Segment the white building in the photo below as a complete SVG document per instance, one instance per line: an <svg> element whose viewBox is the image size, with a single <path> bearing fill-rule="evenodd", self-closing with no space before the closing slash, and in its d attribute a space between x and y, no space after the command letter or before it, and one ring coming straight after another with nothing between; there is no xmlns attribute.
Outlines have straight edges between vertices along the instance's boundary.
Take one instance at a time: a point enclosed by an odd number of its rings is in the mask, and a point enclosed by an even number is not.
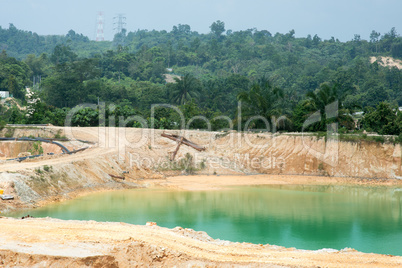
<svg viewBox="0 0 402 268"><path fill-rule="evenodd" d="M9 91L0 91L0 98L8 98L9 96Z"/></svg>

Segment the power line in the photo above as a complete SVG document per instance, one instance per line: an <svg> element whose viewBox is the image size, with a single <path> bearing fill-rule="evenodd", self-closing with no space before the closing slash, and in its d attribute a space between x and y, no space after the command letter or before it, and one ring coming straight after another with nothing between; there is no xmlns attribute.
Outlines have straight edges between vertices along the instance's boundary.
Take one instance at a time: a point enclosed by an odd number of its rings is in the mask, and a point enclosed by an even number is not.
<svg viewBox="0 0 402 268"><path fill-rule="evenodd" d="M125 44L126 24L126 16L125 18L124 14L117 14L117 16L113 18L114 22L113 24L114 26L115 34L114 39L114 43L116 46L121 45L119 46L124 46Z"/></svg>
<svg viewBox="0 0 402 268"><path fill-rule="evenodd" d="M104 41L104 21L103 12L99 11L101 12L98 12L97 21L97 26L96 41Z"/></svg>

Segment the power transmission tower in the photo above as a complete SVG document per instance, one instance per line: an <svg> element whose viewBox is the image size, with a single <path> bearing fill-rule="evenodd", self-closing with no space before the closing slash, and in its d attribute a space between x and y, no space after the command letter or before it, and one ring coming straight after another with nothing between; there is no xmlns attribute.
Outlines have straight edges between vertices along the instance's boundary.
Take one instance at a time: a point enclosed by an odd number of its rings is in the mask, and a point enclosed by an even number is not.
<svg viewBox="0 0 402 268"><path fill-rule="evenodd" d="M98 12L97 21L97 28L96 41L104 41L104 23L103 12Z"/></svg>
<svg viewBox="0 0 402 268"><path fill-rule="evenodd" d="M114 44L117 46L123 46L125 45L126 27L126 16L125 18L124 14L117 14L117 16L113 18L114 20L114 24L113 22L115 33L114 40Z"/></svg>

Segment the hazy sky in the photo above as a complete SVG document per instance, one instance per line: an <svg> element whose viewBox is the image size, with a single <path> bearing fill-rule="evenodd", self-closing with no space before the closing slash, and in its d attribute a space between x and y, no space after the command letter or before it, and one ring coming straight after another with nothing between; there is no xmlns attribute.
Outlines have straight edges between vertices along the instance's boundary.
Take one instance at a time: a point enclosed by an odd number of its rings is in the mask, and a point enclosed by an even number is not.
<svg viewBox="0 0 402 268"><path fill-rule="evenodd" d="M138 29L153 29L170 31L175 24L189 24L192 30L202 33L207 33L212 22L220 20L225 22L226 30L230 29L234 31L250 29L255 27L259 30L269 30L273 35L277 32L285 33L294 28L297 37L303 37L316 34L323 39L328 39L332 36L343 41L353 40L354 34L360 34L362 38L368 40L372 29L382 34L389 32L392 27L396 27L397 33L402 34L402 0L247 0L166 0L130 1L115 0L111 1L101 0L70 0L66 1L50 0L0 0L0 27L8 28L9 23L13 23L18 29L28 30L42 35L51 34L65 35L70 29L88 36L91 40L96 38L96 20L98 11L104 11L104 25L105 38L110 40L113 36L113 17L120 13L125 14L128 31L134 31Z"/></svg>

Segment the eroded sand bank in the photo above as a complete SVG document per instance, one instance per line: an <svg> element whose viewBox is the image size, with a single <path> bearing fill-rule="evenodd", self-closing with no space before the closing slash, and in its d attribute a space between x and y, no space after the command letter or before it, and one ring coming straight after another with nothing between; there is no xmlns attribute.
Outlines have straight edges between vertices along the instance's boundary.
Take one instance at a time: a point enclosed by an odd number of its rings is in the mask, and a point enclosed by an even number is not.
<svg viewBox="0 0 402 268"><path fill-rule="evenodd" d="M152 186L160 186L169 188L193 191L212 190L216 190L223 189L228 186L257 185L329 185L363 185L402 186L402 180L394 179L383 179L381 180L341 177L311 176L293 175L274 175L260 174L258 175L205 175L183 176L175 176L164 179L156 180L146 180L142 182L143 185Z"/></svg>
<svg viewBox="0 0 402 268"><path fill-rule="evenodd" d="M361 253L351 249L308 251L269 245L257 245L245 243L234 243L212 239L205 233L182 228L169 229L156 226L141 226L122 223L103 223L91 221L64 221L52 219L20 219L0 218L0 225L0 266L28 266L45 267L66 266L129 267L159 266L170 267L210 267L223 266L284 267L397 267L402 265L402 257L385 255Z"/></svg>
<svg viewBox="0 0 402 268"><path fill-rule="evenodd" d="M165 187L170 189L195 190L209 190L220 189L230 186L276 184L297 184L326 185L333 184L382 185L397 186L402 185L401 174L401 149L399 145L358 143L339 143L339 163L334 167L324 164L322 160L318 160L306 150L306 144L313 143L307 148L332 149L324 140L307 137L305 143L302 137L247 134L237 135L242 139L247 136L254 144L273 144L262 151L244 144L239 147L230 146L230 135L223 136L213 133L191 131L188 136L191 140L200 144L205 140L206 151L194 156L207 164L207 168L199 172L210 175L177 176L177 171L165 171L148 163L158 163L158 159L165 159L169 152L177 146L175 142L162 140L158 132L155 136L158 141L154 144L147 142L134 150L127 148L125 162L121 165L119 148L97 143L99 132L98 128L75 128L76 138L96 142L89 149L76 154L41 158L24 162L0 163L2 187L15 196L14 203L0 204L0 209L10 209L23 208L71 198L96 190L142 187ZM114 267L142 267L146 266L181 267L249 266L274 267L402 267L402 257L376 254L366 254L347 249L340 251L312 251L288 249L279 246L243 244L212 240L206 233L189 230L132 225L121 223L111 223L72 221L64 221L52 219L18 219L0 218L0 266L54 267L79 266ZM268 165L255 168L246 159L261 159L286 159L286 165ZM136 139L144 132L137 129L127 129L127 138ZM195 154L191 149L183 147L177 157L183 157L188 153ZM124 181L115 180L108 174L121 175L127 170ZM269 175L244 175L267 172ZM45 165L51 168L49 172L44 169ZM27 136L28 130L20 134ZM305 174L297 176L283 174ZM214 164L219 163L218 169Z"/></svg>

